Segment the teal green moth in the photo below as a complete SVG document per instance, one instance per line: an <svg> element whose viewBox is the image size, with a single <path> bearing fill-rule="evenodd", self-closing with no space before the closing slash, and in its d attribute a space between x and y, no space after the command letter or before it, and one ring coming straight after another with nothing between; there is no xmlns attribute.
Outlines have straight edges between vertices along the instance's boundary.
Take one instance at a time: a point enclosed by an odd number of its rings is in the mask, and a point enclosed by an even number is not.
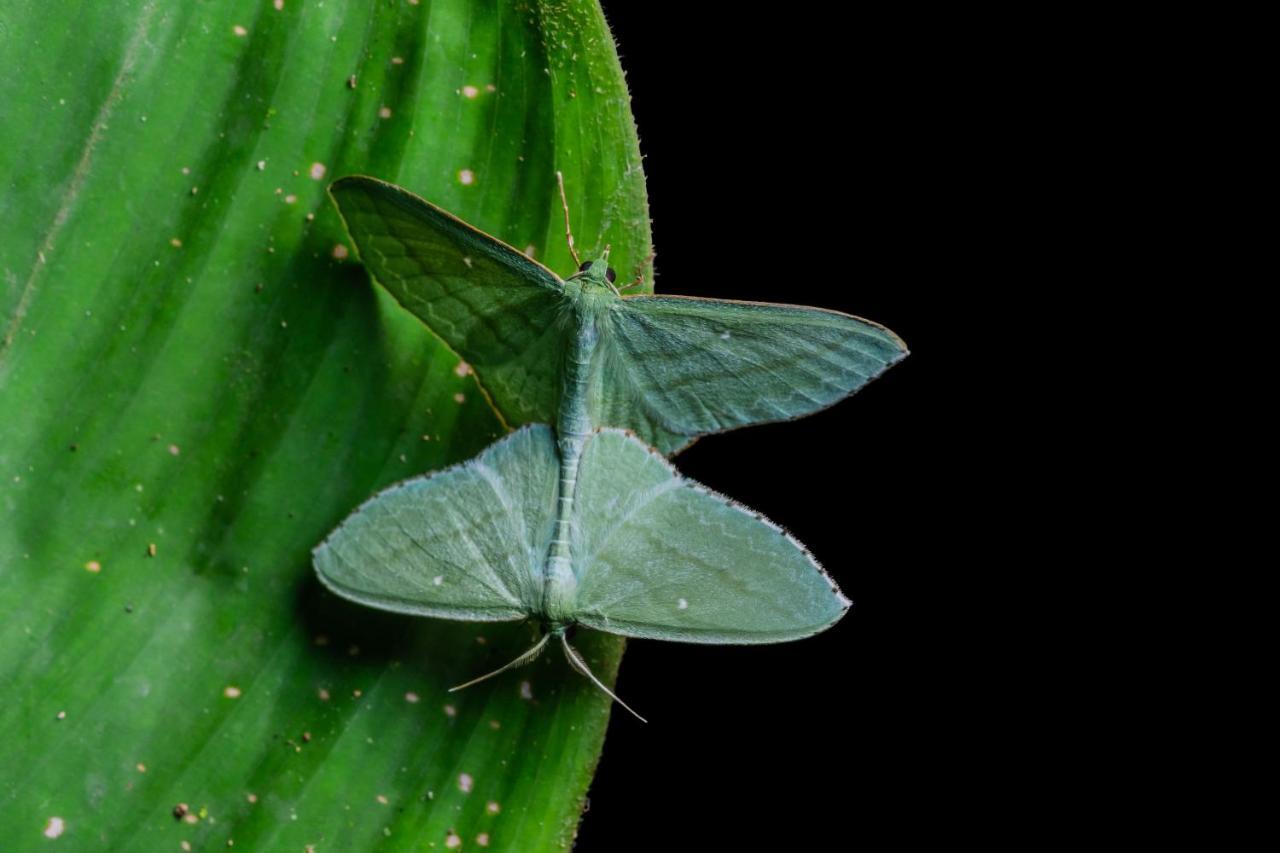
<svg viewBox="0 0 1280 853"><path fill-rule="evenodd" d="M906 355L906 345L888 329L857 317L818 308L672 296L622 295L609 277L606 254L587 261L578 273L564 280L534 260L399 187L362 176L337 180L330 188L360 257L373 277L471 366L496 411L510 427L533 422L558 425L567 408L580 423L628 429L668 456L700 436L754 424L795 419L827 407L852 394Z"/></svg>
<svg viewBox="0 0 1280 853"><path fill-rule="evenodd" d="M346 599L396 612L467 621L538 620L544 635L529 651L478 681L532 660L556 637L572 666L620 703L569 644L568 630L577 625L625 636L703 643L766 643L800 639L838 622L851 603L799 542L761 516L679 475L664 458L702 434L811 414L853 393L907 354L901 340L885 328L849 315L815 308L665 296L622 296L608 263L608 248L563 280L535 261L401 188L368 178L339 179L329 189L371 276L472 366L495 409L508 424L529 424L462 465L404 482L369 499L314 550L314 565L323 584Z"/></svg>

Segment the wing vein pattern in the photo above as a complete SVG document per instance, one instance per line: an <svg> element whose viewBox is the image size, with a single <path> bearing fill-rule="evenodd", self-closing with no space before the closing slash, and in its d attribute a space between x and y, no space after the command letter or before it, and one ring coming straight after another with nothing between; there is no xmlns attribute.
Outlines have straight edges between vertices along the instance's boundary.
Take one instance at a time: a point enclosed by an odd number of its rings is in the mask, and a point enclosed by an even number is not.
<svg viewBox="0 0 1280 853"><path fill-rule="evenodd" d="M823 630L843 615L849 603L810 554L785 531L744 507L679 475L661 455L622 430L604 429L593 434L584 449L573 510L575 521L572 551L578 583L574 619L587 626L629 636L707 643L763 643L802 638Z"/></svg>
<svg viewBox="0 0 1280 853"><path fill-rule="evenodd" d="M539 425L522 428L497 442L469 462L395 485L377 494L348 517L314 552L315 567L324 584L340 595L381 609L461 620L498 621L538 615L542 605L543 565L550 541L558 489L558 457L551 428Z"/></svg>

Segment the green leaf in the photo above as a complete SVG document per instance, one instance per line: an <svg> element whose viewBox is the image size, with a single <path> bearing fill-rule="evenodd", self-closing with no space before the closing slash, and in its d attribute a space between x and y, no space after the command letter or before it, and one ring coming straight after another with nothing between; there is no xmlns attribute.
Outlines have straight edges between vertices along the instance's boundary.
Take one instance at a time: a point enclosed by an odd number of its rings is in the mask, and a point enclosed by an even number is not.
<svg viewBox="0 0 1280 853"><path fill-rule="evenodd" d="M0 680L7 688L0 710L0 832L6 850L37 849L58 833L67 849L178 850L235 846L255 850L447 849L453 842L499 850L564 849L570 844L610 710L608 701L555 656L450 697L444 689L504 662L528 645L527 629L397 617L347 603L323 592L310 571L309 551L350 510L386 484L472 456L502 432L467 369L356 265L323 188L336 175L367 173L408 187L565 274L571 271L553 174L564 170L580 247L612 244L618 268L648 271L651 242L638 146L614 46L594 3L360 2L45 3L17 0L0 6L0 105ZM612 680L623 644L598 634L581 638L591 668ZM172 816L182 802L196 821Z"/></svg>

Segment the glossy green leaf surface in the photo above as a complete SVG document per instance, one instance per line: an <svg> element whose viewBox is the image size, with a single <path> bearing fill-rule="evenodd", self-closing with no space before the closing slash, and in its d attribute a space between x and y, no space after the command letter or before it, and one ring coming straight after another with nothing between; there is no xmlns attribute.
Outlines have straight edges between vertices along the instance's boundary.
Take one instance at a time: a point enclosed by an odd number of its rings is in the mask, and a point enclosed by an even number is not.
<svg viewBox="0 0 1280 853"><path fill-rule="evenodd" d="M554 850L569 846L609 715L609 701L552 655L517 675L447 696L445 688L505 661L529 643L522 626L471 625L386 615L324 593L310 570L310 549L356 505L389 483L473 456L502 432L465 365L364 275L323 190L335 175L371 174L414 189L563 273L570 269L553 174L565 171L579 245L610 243L621 262L644 267L651 251L639 155L617 57L593 3L371 2L39 3L21 0L0 7L0 51L11 71L0 77L0 676L7 689L0 713L0 831L6 851L42 848L150 850L236 848L255 850L451 849ZM581 640L586 659L603 678L615 672L622 643L597 635Z"/></svg>

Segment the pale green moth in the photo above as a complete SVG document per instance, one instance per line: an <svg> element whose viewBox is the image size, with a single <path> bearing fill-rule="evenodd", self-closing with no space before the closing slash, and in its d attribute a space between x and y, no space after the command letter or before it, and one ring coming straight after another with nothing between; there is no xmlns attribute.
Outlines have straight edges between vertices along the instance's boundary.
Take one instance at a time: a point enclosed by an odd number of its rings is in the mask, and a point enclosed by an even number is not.
<svg viewBox="0 0 1280 853"><path fill-rule="evenodd" d="M620 295L607 266L608 250L565 280L532 259L401 188L368 177L346 177L329 187L359 254L373 278L469 363L496 410L509 426L533 423L559 425L566 408L574 410L575 430L586 424L627 428L666 455L678 451L698 436L754 424L795 419L823 409L850 395L907 354L905 344L888 329L853 316L818 308L673 296Z"/></svg>
<svg viewBox="0 0 1280 853"><path fill-rule="evenodd" d="M678 297L622 296L607 265L608 249L565 280L515 250L398 187L364 177L337 180L330 190L371 275L474 367L497 410L510 424L542 420L556 426L528 425L464 464L391 487L359 508L313 552L318 576L330 590L353 601L396 612L468 621L539 620L543 638L511 663L462 687L533 660L557 636L572 667L625 707L592 673L568 641L567 630L576 624L624 636L706 643L769 643L809 637L837 622L851 604L801 544L759 515L681 476L662 458L701 434L806 415L849 395L907 353L898 337L867 321L823 309Z"/></svg>

